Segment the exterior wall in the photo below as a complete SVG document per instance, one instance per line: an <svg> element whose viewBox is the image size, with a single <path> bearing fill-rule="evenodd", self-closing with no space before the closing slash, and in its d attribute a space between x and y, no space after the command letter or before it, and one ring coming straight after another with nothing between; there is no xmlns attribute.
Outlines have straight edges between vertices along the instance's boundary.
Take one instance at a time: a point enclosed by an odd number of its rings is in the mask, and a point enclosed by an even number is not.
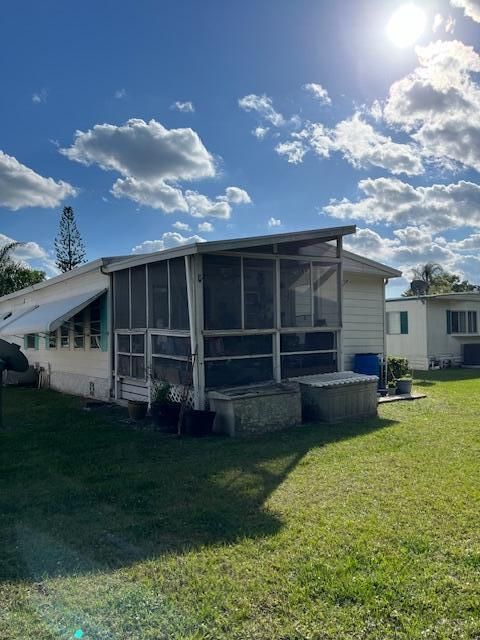
<svg viewBox="0 0 480 640"><path fill-rule="evenodd" d="M384 335L385 329L384 308L385 292L384 281L382 277L359 273L346 272L344 276L343 307L343 370L351 370L353 366L353 356L357 353L374 353L384 355Z"/></svg>
<svg viewBox="0 0 480 640"><path fill-rule="evenodd" d="M37 339L38 349L24 349L24 341L22 336L5 338L10 341L18 343L31 364L43 367L50 376L50 387L63 392L106 400L110 399L109 360L109 351L104 351L97 349L90 350L87 338L85 349L74 349L72 340L70 340L70 349L64 348L49 349L46 339L43 335ZM20 308L24 305L40 304L86 292L109 287L109 277L98 270L94 270L74 277L6 300L0 300L0 314Z"/></svg>
<svg viewBox="0 0 480 640"><path fill-rule="evenodd" d="M399 300L387 301L386 306L386 311L408 311L408 334L386 334L387 355L403 357L408 359L410 367L419 370L428 370L429 362L427 344L427 305L424 300L418 299Z"/></svg>
<svg viewBox="0 0 480 640"><path fill-rule="evenodd" d="M427 304L428 346L428 353L431 358L451 358L455 364L461 364L463 360L463 345L470 343L480 343L480 334L475 334L455 335L447 334L446 315L446 310L459 311L477 311L477 320L480 324L480 302L456 301L447 301L438 299L430 299Z"/></svg>

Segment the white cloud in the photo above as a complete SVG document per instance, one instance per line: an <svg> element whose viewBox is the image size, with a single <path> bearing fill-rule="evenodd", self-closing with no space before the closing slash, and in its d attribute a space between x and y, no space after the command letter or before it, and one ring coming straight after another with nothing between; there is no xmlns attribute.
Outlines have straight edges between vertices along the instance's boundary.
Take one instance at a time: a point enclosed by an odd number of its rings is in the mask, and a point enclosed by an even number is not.
<svg viewBox="0 0 480 640"><path fill-rule="evenodd" d="M267 224L270 228L274 227L278 227L281 226L282 223L280 219L272 217L270 217Z"/></svg>
<svg viewBox="0 0 480 640"><path fill-rule="evenodd" d="M382 120L383 116L383 107L381 102L377 99L375 99L370 107L369 111L369 115L376 121L378 121Z"/></svg>
<svg viewBox="0 0 480 640"><path fill-rule="evenodd" d="M445 32L448 33L452 34L455 28L456 20L451 16L449 16L445 22Z"/></svg>
<svg viewBox="0 0 480 640"><path fill-rule="evenodd" d="M225 193L225 197L227 201L233 204L250 204L252 201L250 196L247 191L238 187L232 186L226 188Z"/></svg>
<svg viewBox="0 0 480 640"><path fill-rule="evenodd" d="M171 110L175 110L184 113L192 113L195 111L195 107L191 101L184 101L186 102L179 101L175 101L170 107Z"/></svg>
<svg viewBox="0 0 480 640"><path fill-rule="evenodd" d="M434 17L432 28L432 30L434 33L441 27L444 22L444 18L441 14L437 13Z"/></svg>
<svg viewBox="0 0 480 640"><path fill-rule="evenodd" d="M200 223L197 228L201 232L207 232L209 233L214 231L214 227L212 223L211 223L207 221Z"/></svg>
<svg viewBox="0 0 480 640"><path fill-rule="evenodd" d="M117 89L114 93L114 97L117 99L122 99L126 97L127 93L125 88L119 88L121 89Z"/></svg>
<svg viewBox="0 0 480 640"><path fill-rule="evenodd" d="M261 140L266 136L270 129L267 127L257 126L252 132L252 134L256 137Z"/></svg>
<svg viewBox="0 0 480 640"><path fill-rule="evenodd" d="M412 277L414 268L428 262L436 262L442 265L445 270L466 278L474 283L479 283L480 261L477 255L470 255L469 251L476 251L480 246L480 234L471 235L460 241L448 242L442 237L436 235L423 226L410 226L394 230L392 238L384 237L370 228L358 229L356 234L349 236L345 240L346 248L369 258L386 263L401 270L408 281Z"/></svg>
<svg viewBox="0 0 480 640"><path fill-rule="evenodd" d="M413 145L396 143L389 137L379 133L369 124L362 120L360 114L356 113L352 117L337 124L332 133L332 147L342 153L345 159L357 168L365 168L373 165L386 169L395 174L417 175L424 172L424 168L419 156L419 151Z"/></svg>
<svg viewBox="0 0 480 640"><path fill-rule="evenodd" d="M191 215L195 217L214 217L224 219L230 219L232 210L230 203L225 200L219 200L218 198L214 201L204 195L192 190L188 190L184 193L184 197Z"/></svg>
<svg viewBox="0 0 480 640"><path fill-rule="evenodd" d="M137 254L154 252L178 246L200 242L205 242L205 239L197 235L193 235L188 238L177 232L167 232L162 234L161 240L147 240L132 248L132 253Z"/></svg>
<svg viewBox="0 0 480 640"><path fill-rule="evenodd" d="M326 89L321 85L317 83L308 83L303 85L303 89L307 91L313 95L321 104L326 105L331 105L331 100Z"/></svg>
<svg viewBox="0 0 480 640"><path fill-rule="evenodd" d="M480 0L450 0L451 5L455 7L463 9L465 15L469 17L476 22L480 22Z"/></svg>
<svg viewBox="0 0 480 640"><path fill-rule="evenodd" d="M262 95L250 94L239 99L239 107L246 111L253 111L259 114L264 119L271 123L273 126L278 127L285 125L286 121L282 114L281 114L274 109L272 101L269 97L264 94Z"/></svg>
<svg viewBox="0 0 480 640"><path fill-rule="evenodd" d="M46 103L47 99L47 89L43 88L38 92L33 93L32 98L32 102L36 104L45 103Z"/></svg>
<svg viewBox="0 0 480 640"><path fill-rule="evenodd" d="M111 193L117 198L121 198L126 197L140 204L169 213L177 211L188 212L188 205L181 190L171 186L162 179L156 182L152 181L140 180L132 177L118 178L112 186Z"/></svg>
<svg viewBox="0 0 480 640"><path fill-rule="evenodd" d="M176 221L172 226L176 229L180 231L191 231L191 228L189 224L178 221Z"/></svg>
<svg viewBox="0 0 480 640"><path fill-rule="evenodd" d="M138 203L168 212L179 211L188 211L187 201L178 185L179 181L191 181L214 176L216 172L213 159L196 132L189 128L167 129L155 120L148 122L138 119L131 119L122 126L106 124L98 124L86 132L77 131L72 146L59 151L70 159L86 165L95 164L105 170L113 170L124 176L116 180L112 188L112 193L117 197L126 197Z"/></svg>
<svg viewBox="0 0 480 640"><path fill-rule="evenodd" d="M431 231L465 227L480 227L480 184L465 181L449 184L436 184L425 187L415 187L395 178L383 178L373 179L369 178L359 182L359 188L366 196L355 202L345 198L340 201L333 201L323 209L327 214L342 219L355 219L373 223L382 223L402 225L426 225Z"/></svg>
<svg viewBox="0 0 480 640"><path fill-rule="evenodd" d="M303 162L304 156L311 149L317 156L327 158L334 151L340 152L346 160L356 168L366 168L373 166L384 168L395 174L417 175L423 173L424 169L418 149L411 145L394 142L391 138L378 132L369 124L362 120L361 115L357 112L352 117L337 124L334 129L328 130L320 123L307 123L301 131L292 133L289 141L278 143L274 150L279 154L286 157L289 163L296 164Z"/></svg>
<svg viewBox="0 0 480 640"><path fill-rule="evenodd" d="M275 147L275 151L280 155L286 157L288 162L292 164L298 164L303 162L303 156L307 153L308 149L300 140L294 140L280 143Z"/></svg>
<svg viewBox="0 0 480 640"><path fill-rule="evenodd" d="M386 120L389 124L398 126L410 134L415 141L423 148L424 153L444 161L448 167L453 162L480 170L480 87L472 78L473 74L480 72L480 57L472 48L458 41L436 41L425 47L417 47L416 51L420 65L410 74L392 85L385 105L384 114Z"/></svg>
<svg viewBox="0 0 480 640"><path fill-rule="evenodd" d="M74 187L66 182L43 177L28 167L22 164L15 158L0 151L0 207L5 207L12 210L16 210L26 207L36 207L49 208L57 206L67 197L73 197L77 193Z"/></svg>

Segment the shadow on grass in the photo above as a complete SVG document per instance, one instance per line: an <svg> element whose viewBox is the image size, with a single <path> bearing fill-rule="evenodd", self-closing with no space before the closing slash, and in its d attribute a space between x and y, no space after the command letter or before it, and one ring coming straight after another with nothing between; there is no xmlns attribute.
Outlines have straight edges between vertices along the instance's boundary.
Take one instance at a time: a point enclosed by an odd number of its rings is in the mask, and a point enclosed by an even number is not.
<svg viewBox="0 0 480 640"><path fill-rule="evenodd" d="M446 369L425 371L414 371L414 384L418 387L430 387L440 383L458 382L465 380L480 379L480 369L456 368L450 368Z"/></svg>
<svg viewBox="0 0 480 640"><path fill-rule="evenodd" d="M84 412L78 399L46 391L8 390L7 395L7 431L0 433L0 580L37 580L47 576L68 575L98 570L114 569L163 554L178 553L203 546L230 543L240 538L270 536L282 528L282 520L264 507L265 501L310 450L333 442L358 436L389 426L393 422L379 418L366 422L331 426L309 425L274 434L239 440L214 437L201 440L183 439L151 433L132 431L101 416Z"/></svg>

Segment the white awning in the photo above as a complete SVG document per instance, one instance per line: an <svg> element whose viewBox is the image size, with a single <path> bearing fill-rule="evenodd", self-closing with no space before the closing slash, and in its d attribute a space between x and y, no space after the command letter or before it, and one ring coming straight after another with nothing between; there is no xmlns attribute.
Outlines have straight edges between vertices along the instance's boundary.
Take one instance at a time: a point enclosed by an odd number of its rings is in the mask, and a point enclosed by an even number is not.
<svg viewBox="0 0 480 640"><path fill-rule="evenodd" d="M4 312L0 315L0 332L9 325L25 315L36 308L34 305L23 305L12 311Z"/></svg>
<svg viewBox="0 0 480 640"><path fill-rule="evenodd" d="M105 293L106 289L92 291L70 297L41 304L27 312L18 316L12 321L8 318L4 324L0 324L0 335L11 336L23 336L29 334L47 334L52 331L54 331L65 322L81 311L91 303Z"/></svg>

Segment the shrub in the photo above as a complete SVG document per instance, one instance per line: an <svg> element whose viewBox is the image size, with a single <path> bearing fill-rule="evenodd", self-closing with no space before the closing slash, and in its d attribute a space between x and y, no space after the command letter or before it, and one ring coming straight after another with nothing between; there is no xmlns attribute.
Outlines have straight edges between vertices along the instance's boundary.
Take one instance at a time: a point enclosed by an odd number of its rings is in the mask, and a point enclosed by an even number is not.
<svg viewBox="0 0 480 640"><path fill-rule="evenodd" d="M388 375L389 379L397 380L402 377L409 376L409 364L407 359L402 357L388 356Z"/></svg>

